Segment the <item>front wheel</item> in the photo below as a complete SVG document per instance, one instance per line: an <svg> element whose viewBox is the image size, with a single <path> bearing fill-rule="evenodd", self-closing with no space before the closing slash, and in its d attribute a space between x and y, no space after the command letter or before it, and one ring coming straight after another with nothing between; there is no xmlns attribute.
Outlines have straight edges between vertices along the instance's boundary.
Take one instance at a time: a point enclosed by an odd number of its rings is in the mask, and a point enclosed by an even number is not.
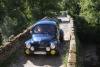
<svg viewBox="0 0 100 67"><path fill-rule="evenodd" d="M60 36L60 40L59 38L60 42L62 42L64 41L64 37L62 36Z"/></svg>

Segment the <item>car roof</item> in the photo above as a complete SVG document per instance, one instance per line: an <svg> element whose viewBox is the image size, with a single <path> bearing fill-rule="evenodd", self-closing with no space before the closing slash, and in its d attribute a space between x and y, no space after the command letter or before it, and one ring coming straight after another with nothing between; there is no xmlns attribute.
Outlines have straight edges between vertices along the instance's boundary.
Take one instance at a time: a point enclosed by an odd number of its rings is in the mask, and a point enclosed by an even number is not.
<svg viewBox="0 0 100 67"><path fill-rule="evenodd" d="M40 24L48 24L57 25L55 21L45 20L41 20L37 22L37 24L36 22L34 26Z"/></svg>

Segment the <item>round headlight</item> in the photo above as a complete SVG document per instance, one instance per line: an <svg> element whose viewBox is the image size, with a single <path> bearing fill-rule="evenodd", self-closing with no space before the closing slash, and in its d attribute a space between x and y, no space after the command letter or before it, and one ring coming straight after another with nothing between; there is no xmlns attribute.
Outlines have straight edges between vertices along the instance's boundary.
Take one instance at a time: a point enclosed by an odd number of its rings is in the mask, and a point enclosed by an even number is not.
<svg viewBox="0 0 100 67"><path fill-rule="evenodd" d="M34 47L31 47L30 50L33 51L34 51Z"/></svg>
<svg viewBox="0 0 100 67"><path fill-rule="evenodd" d="M52 48L50 49L54 49L56 47L55 44L56 43L51 43L50 47Z"/></svg>
<svg viewBox="0 0 100 67"><path fill-rule="evenodd" d="M50 47L46 47L46 51L50 51Z"/></svg>
<svg viewBox="0 0 100 67"><path fill-rule="evenodd" d="M30 44L26 44L26 47L29 48L32 46Z"/></svg>

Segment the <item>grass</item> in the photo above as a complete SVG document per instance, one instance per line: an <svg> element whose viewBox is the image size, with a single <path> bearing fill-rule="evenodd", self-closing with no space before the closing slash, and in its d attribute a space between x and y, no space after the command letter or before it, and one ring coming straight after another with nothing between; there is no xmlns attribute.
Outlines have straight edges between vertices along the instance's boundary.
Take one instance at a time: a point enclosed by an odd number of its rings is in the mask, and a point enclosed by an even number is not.
<svg viewBox="0 0 100 67"><path fill-rule="evenodd" d="M63 54L62 58L64 66L65 67L66 67L67 63L68 56L66 55L68 54L64 55Z"/></svg>

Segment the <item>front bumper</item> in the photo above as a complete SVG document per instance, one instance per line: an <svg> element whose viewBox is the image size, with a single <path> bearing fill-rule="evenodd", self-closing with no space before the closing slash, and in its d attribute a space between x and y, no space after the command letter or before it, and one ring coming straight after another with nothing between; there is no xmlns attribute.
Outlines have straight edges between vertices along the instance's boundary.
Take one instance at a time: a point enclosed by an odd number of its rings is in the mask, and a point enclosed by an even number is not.
<svg viewBox="0 0 100 67"><path fill-rule="evenodd" d="M25 52L27 55L32 54L42 54L44 55L48 54L52 54L52 55L56 54L57 50L58 49L50 49L50 51L47 51L46 48L35 48L35 50L33 51L27 48L26 47Z"/></svg>

